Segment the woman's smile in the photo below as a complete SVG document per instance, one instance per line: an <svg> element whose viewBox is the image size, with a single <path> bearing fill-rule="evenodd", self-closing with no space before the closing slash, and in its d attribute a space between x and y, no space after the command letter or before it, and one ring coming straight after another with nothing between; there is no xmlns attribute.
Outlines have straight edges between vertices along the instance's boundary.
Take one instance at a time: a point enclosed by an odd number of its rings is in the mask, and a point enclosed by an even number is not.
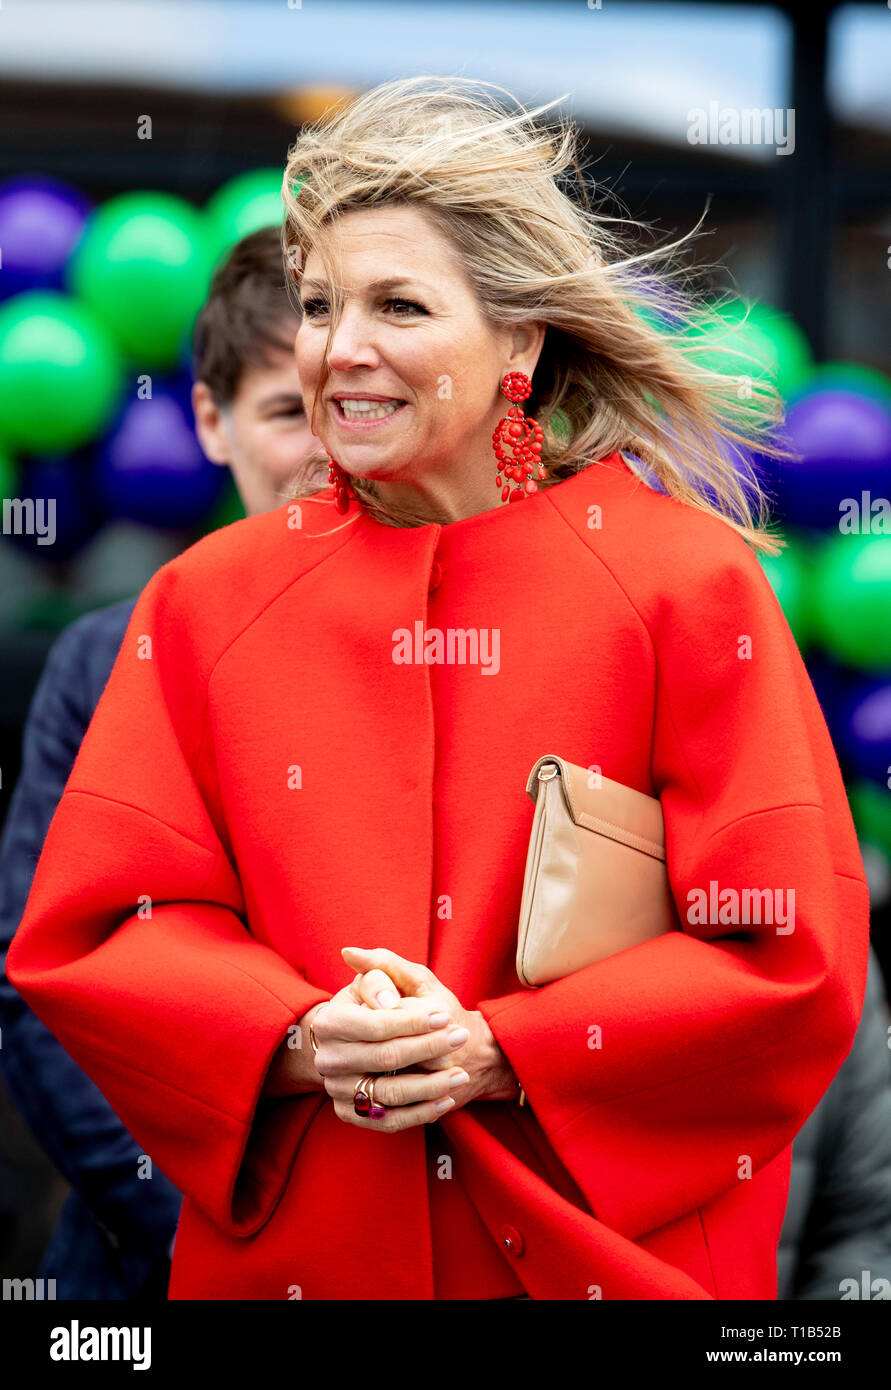
<svg viewBox="0 0 891 1390"><path fill-rule="evenodd" d="M384 425L397 415L401 414L407 402L394 397L372 395L367 393L357 393L339 392L329 397L332 417L341 429L350 431L374 429Z"/></svg>

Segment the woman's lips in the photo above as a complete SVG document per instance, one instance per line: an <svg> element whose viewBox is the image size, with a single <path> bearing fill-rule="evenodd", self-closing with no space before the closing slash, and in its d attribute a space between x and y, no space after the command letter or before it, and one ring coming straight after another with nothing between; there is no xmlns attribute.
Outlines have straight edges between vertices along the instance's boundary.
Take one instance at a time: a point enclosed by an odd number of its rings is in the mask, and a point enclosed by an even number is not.
<svg viewBox="0 0 891 1390"><path fill-rule="evenodd" d="M389 410L384 414L375 414L374 411L379 407L389 406L393 401L368 402L372 407L372 412L357 413L351 417L347 416L339 399L331 398L332 412L338 424L342 429L363 431L386 425L390 421L396 418L406 406L406 401L395 402L396 408Z"/></svg>

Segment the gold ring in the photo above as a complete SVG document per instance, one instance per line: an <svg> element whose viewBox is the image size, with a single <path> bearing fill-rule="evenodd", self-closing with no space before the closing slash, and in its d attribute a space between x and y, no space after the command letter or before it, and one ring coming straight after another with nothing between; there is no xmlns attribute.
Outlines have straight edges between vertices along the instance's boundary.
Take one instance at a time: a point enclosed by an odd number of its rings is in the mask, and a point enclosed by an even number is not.
<svg viewBox="0 0 891 1390"><path fill-rule="evenodd" d="M379 1076L372 1076L367 1081L365 1088L366 1093L370 1101L370 1109L368 1113L370 1118L382 1118L387 1112L387 1107L375 1102L374 1095L374 1087Z"/></svg>
<svg viewBox="0 0 891 1390"><path fill-rule="evenodd" d="M386 1108L375 1104L373 1092L375 1078L372 1073L362 1077L354 1092L354 1112L362 1118L379 1118L386 1114Z"/></svg>
<svg viewBox="0 0 891 1390"><path fill-rule="evenodd" d="M316 1039L314 1029L314 1020L311 1020L309 1024L309 1036L312 1050L314 1057L316 1054L319 1046ZM323 1001L327 1003L331 1001Z"/></svg>

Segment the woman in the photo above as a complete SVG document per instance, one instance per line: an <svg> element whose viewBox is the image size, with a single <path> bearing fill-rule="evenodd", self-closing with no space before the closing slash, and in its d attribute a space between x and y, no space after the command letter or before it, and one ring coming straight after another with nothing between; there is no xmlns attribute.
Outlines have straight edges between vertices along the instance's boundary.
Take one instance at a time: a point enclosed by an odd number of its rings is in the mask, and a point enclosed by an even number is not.
<svg viewBox="0 0 891 1390"><path fill-rule="evenodd" d="M286 251L303 315L295 350L314 429L331 456L331 488L208 536L161 569L145 590L51 828L9 967L13 982L105 1092L124 1122L185 1195L170 1284L174 1299L770 1299L793 1137L839 1067L853 1039L865 984L869 896L831 739L792 637L753 551L777 549L763 529L757 483L727 461L777 414L770 386L718 377L696 362L696 338L656 331L653 312L683 329L691 308L641 257L623 260L606 222L574 197L572 135L459 80L415 79L381 87L297 140L285 169ZM532 808L524 787L531 765L548 750L662 799L671 885L684 928L529 991L515 975L517 921ZM711 887L795 893L791 928L687 913L692 894Z"/></svg>

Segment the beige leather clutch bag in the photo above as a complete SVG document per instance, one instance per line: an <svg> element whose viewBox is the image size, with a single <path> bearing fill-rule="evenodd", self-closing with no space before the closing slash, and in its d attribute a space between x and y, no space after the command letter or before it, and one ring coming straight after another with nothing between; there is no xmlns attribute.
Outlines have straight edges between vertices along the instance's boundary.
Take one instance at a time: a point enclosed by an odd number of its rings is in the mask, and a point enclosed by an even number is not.
<svg viewBox="0 0 891 1390"><path fill-rule="evenodd" d="M667 874L662 810L659 800L603 776L597 781L588 770L554 755L543 755L533 767L525 788L535 804L524 879L517 953L517 973L524 986L538 987L680 926Z"/></svg>

